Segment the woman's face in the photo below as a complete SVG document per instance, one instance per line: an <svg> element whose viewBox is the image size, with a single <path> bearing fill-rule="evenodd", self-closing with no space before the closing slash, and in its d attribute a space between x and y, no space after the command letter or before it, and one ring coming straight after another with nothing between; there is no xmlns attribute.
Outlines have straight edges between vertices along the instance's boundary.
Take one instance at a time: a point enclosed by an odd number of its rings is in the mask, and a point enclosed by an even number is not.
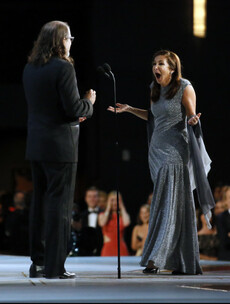
<svg viewBox="0 0 230 304"><path fill-rule="evenodd" d="M164 87L165 86L166 86L170 83L173 71L170 67L167 61L167 57L163 55L159 55L154 58L153 66L152 71L157 82L159 84Z"/></svg>
<svg viewBox="0 0 230 304"><path fill-rule="evenodd" d="M149 222L149 215L150 215L149 211L146 207L142 207L140 210L140 218L141 220L144 224Z"/></svg>
<svg viewBox="0 0 230 304"><path fill-rule="evenodd" d="M111 199L112 211L117 211L117 196L116 195L112 195L110 199ZM122 199L120 195L119 196L119 210L121 207L121 201Z"/></svg>
<svg viewBox="0 0 230 304"><path fill-rule="evenodd" d="M117 201L116 196L112 196L111 198L112 206L112 211L116 211L117 209Z"/></svg>
<svg viewBox="0 0 230 304"><path fill-rule="evenodd" d="M67 33L68 31L67 35L64 39L64 44L66 53L65 53L68 58L70 55L70 50L72 42L71 38L71 34L70 29L71 28L67 27Z"/></svg>

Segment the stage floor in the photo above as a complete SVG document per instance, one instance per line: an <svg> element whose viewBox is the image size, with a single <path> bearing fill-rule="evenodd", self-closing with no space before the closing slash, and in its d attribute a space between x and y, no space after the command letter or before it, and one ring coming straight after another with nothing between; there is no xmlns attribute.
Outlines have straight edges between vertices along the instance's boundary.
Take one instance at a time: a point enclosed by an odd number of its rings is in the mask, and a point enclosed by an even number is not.
<svg viewBox="0 0 230 304"><path fill-rule="evenodd" d="M163 271L159 274L155 275L146 275L142 273L143 268L139 266L140 257L121 257L121 278L118 280L117 269L117 257L68 257L66 264L66 270L77 274L76 279L70 279L66 280L54 279L50 280L45 278L31 279L28 276L28 270L31 263L29 257L4 255L0 255L0 302L3 303L71 303L230 303L230 262L212 261L200 261L205 274L196 276L172 276L171 272Z"/></svg>

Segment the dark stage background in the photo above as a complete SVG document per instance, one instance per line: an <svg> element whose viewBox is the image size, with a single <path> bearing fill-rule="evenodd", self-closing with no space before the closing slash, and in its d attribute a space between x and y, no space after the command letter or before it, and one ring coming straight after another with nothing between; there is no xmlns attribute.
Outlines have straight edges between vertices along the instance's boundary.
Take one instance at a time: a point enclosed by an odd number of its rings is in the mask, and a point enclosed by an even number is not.
<svg viewBox="0 0 230 304"><path fill-rule="evenodd" d="M79 166L77 175L76 200L81 201L86 187L95 185L107 192L116 188L115 136L114 115L106 110L109 105L113 104L113 89L111 81L97 74L96 67L106 62L110 64L117 79L117 100L122 103L129 103L135 107L149 108L149 85L152 79L151 62L153 53L160 49L169 49L177 53L181 59L183 67L183 76L191 81L197 94L197 112L203 113L201 119L206 147L213 162L209 180L212 188L219 182L230 183L229 140L229 123L230 119L229 102L229 80L230 66L229 62L230 34L230 0L207 0L207 37L203 39L194 37L192 31L192 0L140 0L130 0L116 1L112 0L38 1L6 1L0 2L1 42L0 105L0 190L13 191L22 187L31 189L29 163L24 160L26 136L26 104L21 81L23 69L30 51L42 25L50 20L60 20L68 22L75 40L70 53L74 58L79 87L81 94L90 88L96 89L97 93L94 116L81 125ZM148 168L146 122L127 114L122 114L118 116L119 164L119 187L128 210L134 223L141 204L145 203L148 195L153 190Z"/></svg>

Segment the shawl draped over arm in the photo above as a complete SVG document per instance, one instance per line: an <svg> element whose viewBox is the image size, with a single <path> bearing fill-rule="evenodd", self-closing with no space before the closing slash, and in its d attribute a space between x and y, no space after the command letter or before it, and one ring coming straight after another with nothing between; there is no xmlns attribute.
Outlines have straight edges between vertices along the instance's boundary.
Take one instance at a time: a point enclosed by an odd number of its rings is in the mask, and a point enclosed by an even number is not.
<svg viewBox="0 0 230 304"><path fill-rule="evenodd" d="M212 215L211 210L215 206L215 202L212 193L207 177L208 173L210 170L211 159L209 157L204 144L202 131L200 119L197 125L193 126L187 125L189 140L190 155L189 168L190 178L192 190L196 188L199 203L202 211L204 215L209 229L213 228L211 227L210 220Z"/></svg>

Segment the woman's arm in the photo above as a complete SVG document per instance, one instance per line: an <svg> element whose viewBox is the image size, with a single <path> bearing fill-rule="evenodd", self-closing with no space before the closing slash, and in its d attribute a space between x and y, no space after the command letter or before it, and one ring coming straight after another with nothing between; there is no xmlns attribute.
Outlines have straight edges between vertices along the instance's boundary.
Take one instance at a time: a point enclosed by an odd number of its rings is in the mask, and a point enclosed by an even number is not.
<svg viewBox="0 0 230 304"><path fill-rule="evenodd" d="M124 104L116 103L117 108L116 109L116 113L120 113L127 112L132 114L144 120L148 120L148 112L147 110L131 107L130 105L126 104ZM107 110L112 111L110 112L115 112L115 108L111 106L109 106Z"/></svg>
<svg viewBox="0 0 230 304"><path fill-rule="evenodd" d="M186 114L189 120L188 119L188 124L193 125L197 124L199 119L201 115L201 113L198 113L196 116L196 95L194 90L192 86L188 84L184 91L182 99L182 104L184 105L186 112Z"/></svg>
<svg viewBox="0 0 230 304"><path fill-rule="evenodd" d="M110 199L107 203L107 206L105 212L99 214L98 219L98 225L101 227L105 226L107 223L108 222L111 210L111 202Z"/></svg>
<svg viewBox="0 0 230 304"><path fill-rule="evenodd" d="M120 206L121 214L124 226L126 227L130 225L130 217L126 210L126 209L122 200L121 198L120 201Z"/></svg>
<svg viewBox="0 0 230 304"><path fill-rule="evenodd" d="M130 225L130 217L126 210L125 209L121 209L121 213L123 221L124 226L126 227Z"/></svg>
<svg viewBox="0 0 230 304"><path fill-rule="evenodd" d="M98 225L101 227L105 226L107 223L109 218L110 212L106 211L104 213L100 213L98 217Z"/></svg>

